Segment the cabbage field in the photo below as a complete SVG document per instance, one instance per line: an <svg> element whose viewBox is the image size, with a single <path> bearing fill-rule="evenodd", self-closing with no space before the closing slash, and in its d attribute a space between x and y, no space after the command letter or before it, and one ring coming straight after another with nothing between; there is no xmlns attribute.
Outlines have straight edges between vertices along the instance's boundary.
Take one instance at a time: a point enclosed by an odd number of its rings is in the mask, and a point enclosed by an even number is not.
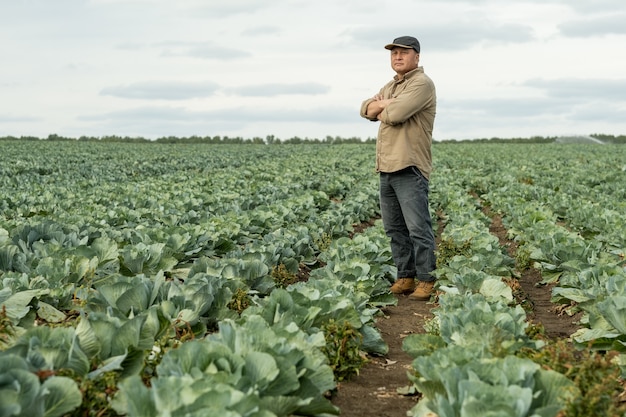
<svg viewBox="0 0 626 417"><path fill-rule="evenodd" d="M207 416L236 417L331 416L342 412L330 401L337 384L355 374L369 355L385 355L388 347L375 324L382 308L398 302L387 290L396 273L379 217L373 144L183 144L61 141L0 141L0 415L29 417L92 416ZM438 295L424 333L407 336L403 347L414 359L406 385L423 396L408 416L557 416L584 394L577 382L558 369L541 366L528 352L540 352L547 342L537 335L513 293L520 268L538 267L546 284L552 285L552 300L564 313L579 317L581 329L571 336L574 346L610 355L621 379L626 376L626 147L620 145L439 143L433 147L435 169L431 181L431 207L438 238ZM490 218L484 210L499 215L518 249L513 259L489 231Z"/></svg>

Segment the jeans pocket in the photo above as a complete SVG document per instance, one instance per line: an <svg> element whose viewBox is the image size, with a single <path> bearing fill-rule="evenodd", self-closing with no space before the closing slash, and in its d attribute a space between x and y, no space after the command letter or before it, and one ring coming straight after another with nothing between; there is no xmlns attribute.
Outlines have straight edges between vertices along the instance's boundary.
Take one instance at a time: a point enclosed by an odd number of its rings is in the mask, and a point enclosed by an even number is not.
<svg viewBox="0 0 626 417"><path fill-rule="evenodd" d="M418 168L415 166L410 166L411 170L414 174L418 176L422 179L426 181L428 181Z"/></svg>

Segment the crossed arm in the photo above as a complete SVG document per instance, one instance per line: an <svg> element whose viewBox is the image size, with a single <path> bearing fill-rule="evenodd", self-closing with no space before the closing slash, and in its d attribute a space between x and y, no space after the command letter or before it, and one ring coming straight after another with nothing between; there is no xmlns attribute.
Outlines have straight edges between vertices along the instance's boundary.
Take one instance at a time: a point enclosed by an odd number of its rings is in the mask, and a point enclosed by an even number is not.
<svg viewBox="0 0 626 417"><path fill-rule="evenodd" d="M373 97L373 101L370 102L367 107L366 116L373 118L378 117L382 111L386 108L388 104L392 102L395 98L387 99L383 99L382 94L377 94Z"/></svg>

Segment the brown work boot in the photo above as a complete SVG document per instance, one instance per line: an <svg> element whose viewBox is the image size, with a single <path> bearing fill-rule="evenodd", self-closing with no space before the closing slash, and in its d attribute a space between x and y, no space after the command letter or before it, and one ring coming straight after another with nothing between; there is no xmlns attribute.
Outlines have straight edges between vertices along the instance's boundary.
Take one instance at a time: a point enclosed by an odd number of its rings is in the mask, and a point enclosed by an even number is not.
<svg viewBox="0 0 626 417"><path fill-rule="evenodd" d="M395 294L408 294L413 292L415 288L415 280L412 278L398 278L395 283L391 286L390 291Z"/></svg>
<svg viewBox="0 0 626 417"><path fill-rule="evenodd" d="M430 300L431 296L433 292L435 281L422 281L418 280L415 289L416 290L409 295L409 299L414 300L421 301L425 301Z"/></svg>

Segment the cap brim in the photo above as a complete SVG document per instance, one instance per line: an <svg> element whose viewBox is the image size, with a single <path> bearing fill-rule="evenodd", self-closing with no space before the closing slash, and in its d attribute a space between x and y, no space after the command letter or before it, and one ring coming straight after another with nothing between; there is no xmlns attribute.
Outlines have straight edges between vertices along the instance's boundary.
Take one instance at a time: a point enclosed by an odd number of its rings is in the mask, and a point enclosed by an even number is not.
<svg viewBox="0 0 626 417"><path fill-rule="evenodd" d="M389 44L385 45L385 49L391 50L392 49L395 47L399 47L407 49L414 49L412 48L414 47L405 45L397 44L391 43L393 44Z"/></svg>

